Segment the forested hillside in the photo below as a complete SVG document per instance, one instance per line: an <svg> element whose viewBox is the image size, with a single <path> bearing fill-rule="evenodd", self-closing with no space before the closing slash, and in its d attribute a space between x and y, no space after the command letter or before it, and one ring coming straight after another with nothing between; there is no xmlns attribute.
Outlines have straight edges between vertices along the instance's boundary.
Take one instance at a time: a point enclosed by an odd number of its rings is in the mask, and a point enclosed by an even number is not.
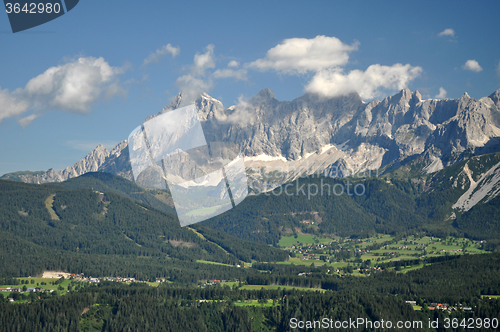
<svg viewBox="0 0 500 332"><path fill-rule="evenodd" d="M234 209L203 222L206 226L244 239L276 245L282 235L300 232L343 236L368 237L376 233L403 234L410 232L423 232L440 237L451 235L470 237L477 240L488 240L492 243L497 243L500 236L500 205L496 196L487 201L487 197L466 212L451 208L471 185L464 168L477 180L491 167L500 161L500 152L487 155L479 156L446 168L438 172L427 174L417 171L420 161L414 160L393 169L381 170L380 176L362 177L357 176L341 179L319 176L313 176L302 178L278 188L270 192L247 198Z"/></svg>
<svg viewBox="0 0 500 332"><path fill-rule="evenodd" d="M173 201L168 191L158 190L148 190L140 187L133 182L112 174L103 172L89 172L78 177L67 180L67 181L53 183L68 189L74 190L79 189L90 189L102 192L113 192L148 205L158 210L174 214Z"/></svg>
<svg viewBox="0 0 500 332"><path fill-rule="evenodd" d="M36 275L47 269L62 269L67 271L98 275L144 275L176 278L181 267L185 269L216 270L212 267L198 264L196 260L210 261L233 265L254 259L269 261L285 260L288 256L286 252L265 245L243 241L222 233L214 233L200 226L206 237L190 228L181 228L175 216L156 210L145 204L133 201L112 192L96 192L88 189L70 190L55 185L33 185L1 180L0 185L0 227L2 267L0 271L1 276L19 276ZM232 269L235 275L246 274ZM200 279L203 273L196 273Z"/></svg>
<svg viewBox="0 0 500 332"><path fill-rule="evenodd" d="M163 284L156 288L136 283L129 285L110 282L104 282L94 285L83 284L64 296L43 294L40 299L33 298L31 303L16 304L4 303L5 299L0 295L0 325L7 331L179 331L291 331L298 321L321 321L325 318L334 325L326 327L332 330L340 330L334 323L362 318L364 322L392 322L394 330L415 331L463 331L467 328L451 328L452 321L469 323L472 318L474 331L493 331L497 329L500 312L500 300L493 296L500 293L499 282L499 254L455 257L403 275L387 271L367 277L350 277L326 276L335 287L335 291L318 292L293 290L284 288L248 290L237 285L233 288L217 286L201 287L180 287L170 284ZM362 331L385 330L370 328L365 325L349 325L341 330ZM440 302L456 310L430 310L432 303ZM397 329L395 325L400 321L412 323L406 329ZM438 329L429 327L428 322L438 320L440 325ZM405 301L416 301L420 310L415 310L412 304ZM321 330L317 325L316 329L303 328L308 331ZM309 277L302 277L305 283ZM450 328L446 328L447 318Z"/></svg>

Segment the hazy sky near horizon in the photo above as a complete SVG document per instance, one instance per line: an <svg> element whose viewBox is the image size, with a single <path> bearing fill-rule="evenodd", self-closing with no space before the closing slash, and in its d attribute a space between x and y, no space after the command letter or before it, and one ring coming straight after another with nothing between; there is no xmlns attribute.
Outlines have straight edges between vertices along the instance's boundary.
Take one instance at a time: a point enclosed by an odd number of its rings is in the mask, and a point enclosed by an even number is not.
<svg viewBox="0 0 500 332"><path fill-rule="evenodd" d="M82 0L72 11L46 24L15 34L11 32L7 14L0 14L0 175L13 171L61 169L81 159L101 142L109 149L122 140L149 115L156 114L181 90L194 94L205 91L228 107L246 100L265 87L272 89L279 100L293 100L307 92L332 97L355 91L365 100L382 99L405 87L420 91L424 98L459 98L465 91L476 100L500 88L499 1L397 1L245 1L106 1Z"/></svg>

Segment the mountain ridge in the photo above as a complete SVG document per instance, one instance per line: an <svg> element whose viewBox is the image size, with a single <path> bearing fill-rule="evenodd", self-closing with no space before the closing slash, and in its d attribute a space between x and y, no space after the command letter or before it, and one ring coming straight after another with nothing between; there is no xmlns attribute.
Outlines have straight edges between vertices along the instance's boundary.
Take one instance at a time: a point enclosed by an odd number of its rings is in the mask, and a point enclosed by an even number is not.
<svg viewBox="0 0 500 332"><path fill-rule="evenodd" d="M271 190L282 184L312 173L318 173L340 177L368 170L373 170L420 155L427 156L422 172L431 173L475 155L500 151L500 89L487 96L477 100L464 93L460 99L423 99L420 93L404 89L392 96L366 103L355 93L325 100L309 93L290 101L278 101L272 90L265 88L245 102L227 108L219 101L204 93L197 98L195 104L208 142L222 141L237 145L245 158L245 165L252 181L258 181L262 190ZM31 183L59 182L93 171L108 172L131 180L132 176L126 139L109 152L101 144L81 160L59 172L51 169L45 172L10 173L1 177ZM185 102L184 94L180 93L156 115L150 116L146 120L179 107ZM280 177L269 177L270 172L282 169Z"/></svg>

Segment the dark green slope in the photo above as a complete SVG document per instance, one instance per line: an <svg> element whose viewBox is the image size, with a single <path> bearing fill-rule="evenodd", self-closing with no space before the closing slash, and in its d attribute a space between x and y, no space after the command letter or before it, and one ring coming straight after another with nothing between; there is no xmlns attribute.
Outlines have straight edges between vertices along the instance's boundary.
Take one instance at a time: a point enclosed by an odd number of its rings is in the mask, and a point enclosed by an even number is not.
<svg viewBox="0 0 500 332"><path fill-rule="evenodd" d="M16 248L28 248L27 243L43 248L37 258L50 261L54 253L62 253L65 261L77 254L85 261L91 257L104 256L109 258L130 257L164 261L168 259L180 262L194 262L198 260L214 261L234 265L250 259L254 256L266 261L284 260L288 256L284 251L259 244L245 242L223 233L213 236L201 237L190 229L181 227L175 216L156 210L149 206L129 199L111 192L99 193L86 189L70 190L54 185L36 185L0 180L0 232L5 239L16 239ZM76 266L70 263L65 270ZM6 255L5 246L1 254ZM0 274L4 274L5 270L0 269ZM19 256L22 265L25 261ZM113 271L110 266L108 274ZM16 261L9 260L12 264Z"/></svg>
<svg viewBox="0 0 500 332"><path fill-rule="evenodd" d="M300 231L308 233L325 234L333 234L343 236L368 236L377 232L386 233L401 233L411 229L418 229L424 227L427 220L417 213L417 206L415 200L414 188L406 182L398 182L394 184L389 184L380 179L374 179L356 180L364 186L365 190L363 195L348 195L347 190L341 195L327 194L327 188L336 186L353 187L353 180L340 180L329 178L322 177L318 178L302 178L297 182L289 184L288 191L291 195L283 194L284 188L279 188L270 193L247 197L243 202L234 209L202 223L210 228L226 232L235 236L271 244L277 243L282 235L295 233ZM323 195L308 196L307 189L309 185L312 191L323 186L324 190ZM306 188L304 195L299 188Z"/></svg>
<svg viewBox="0 0 500 332"><path fill-rule="evenodd" d="M169 193L169 192L162 190L150 190L139 187L133 182L118 176L102 172L90 172L60 183L53 183L68 189L74 190L79 189L90 189L102 192L113 192L148 205L158 210L174 214L173 202ZM159 196L162 200L158 199Z"/></svg>
<svg viewBox="0 0 500 332"><path fill-rule="evenodd" d="M242 278L255 271L233 267L199 263L162 256L157 257L147 256L123 255L87 254L62 250L57 248L44 247L17 236L8 233L0 232L0 277L20 277L35 276L46 270L53 271L65 271L79 274L83 273L87 276L111 276L134 277L140 280L159 278L166 278L173 282L184 283L195 283L202 279L221 279Z"/></svg>
<svg viewBox="0 0 500 332"><path fill-rule="evenodd" d="M484 234L489 234L488 239L492 240L496 240L495 243L500 243L500 231L499 227L500 215L500 197L497 196L490 201L486 203L472 207L470 210L465 213L458 216L454 222L455 227L463 232L468 237L480 240L485 238Z"/></svg>

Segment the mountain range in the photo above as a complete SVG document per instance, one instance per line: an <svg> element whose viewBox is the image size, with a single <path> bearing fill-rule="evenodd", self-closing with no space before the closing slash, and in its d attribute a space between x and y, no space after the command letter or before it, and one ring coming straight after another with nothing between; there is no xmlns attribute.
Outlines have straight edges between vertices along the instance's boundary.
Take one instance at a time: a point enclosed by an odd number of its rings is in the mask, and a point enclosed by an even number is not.
<svg viewBox="0 0 500 332"><path fill-rule="evenodd" d="M278 101L271 90L265 88L249 100L227 108L219 101L204 93L194 101L207 142L225 142L237 146L243 155L251 189L267 191L303 176L318 174L340 178L373 170L387 172L412 163L414 172L421 174L430 174L475 156L500 151L500 89L488 96L477 100L464 93L460 99L423 99L420 93L404 89L393 96L365 103L357 93L329 99L307 94L292 101ZM90 172L106 172L133 180L126 140L121 142L111 151L100 145L83 159L60 171L20 172L6 174L1 178L31 183L60 182ZM468 210L487 195L494 197L499 194L499 165L495 164L478 178L466 177L468 192L453 206L462 210ZM181 92L158 115L180 107L187 102Z"/></svg>

